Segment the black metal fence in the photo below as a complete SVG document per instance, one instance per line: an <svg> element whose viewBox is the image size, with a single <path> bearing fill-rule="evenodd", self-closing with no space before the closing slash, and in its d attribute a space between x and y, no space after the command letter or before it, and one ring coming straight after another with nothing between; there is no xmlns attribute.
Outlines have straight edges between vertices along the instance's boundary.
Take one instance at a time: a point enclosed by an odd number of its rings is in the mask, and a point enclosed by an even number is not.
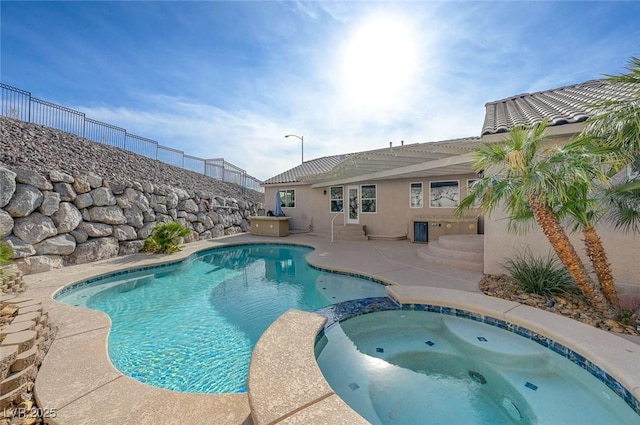
<svg viewBox="0 0 640 425"><path fill-rule="evenodd" d="M183 151L163 146L156 141L128 133L125 129L88 118L81 112L32 97L31 93L5 84L0 83L0 115L24 121L43 125L65 131L86 138L95 142L114 146L156 160L202 174L224 182L233 183L258 191L263 191L260 185L261 181L247 174L246 171L226 161L222 158L204 159L185 154Z"/></svg>

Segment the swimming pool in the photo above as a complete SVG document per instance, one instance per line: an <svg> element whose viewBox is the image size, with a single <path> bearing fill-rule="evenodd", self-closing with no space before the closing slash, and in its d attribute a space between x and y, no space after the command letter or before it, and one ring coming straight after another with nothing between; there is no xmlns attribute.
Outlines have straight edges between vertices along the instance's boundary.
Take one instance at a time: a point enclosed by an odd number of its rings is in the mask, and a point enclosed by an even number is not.
<svg viewBox="0 0 640 425"><path fill-rule="evenodd" d="M304 257L313 249L301 246L270 244L251 244L207 250L175 264L153 267L74 284L56 294L55 299L63 303L100 310L108 314L113 322L108 342L109 356L115 367L128 376L154 386L184 392L213 393L235 393L246 392L247 371L253 346L269 325L286 310L293 308L309 311L337 302L365 297L387 295L384 286L379 283L350 276L335 274L310 267Z"/></svg>
<svg viewBox="0 0 640 425"><path fill-rule="evenodd" d="M336 320L328 325L316 344L316 358L323 374L337 395L372 424L509 424L639 424L640 417L621 397L577 364L531 340L498 327L450 314L407 310L391 305L389 311L379 311L355 316L339 322L340 311L348 311L347 317L354 315L349 302L332 315Z"/></svg>

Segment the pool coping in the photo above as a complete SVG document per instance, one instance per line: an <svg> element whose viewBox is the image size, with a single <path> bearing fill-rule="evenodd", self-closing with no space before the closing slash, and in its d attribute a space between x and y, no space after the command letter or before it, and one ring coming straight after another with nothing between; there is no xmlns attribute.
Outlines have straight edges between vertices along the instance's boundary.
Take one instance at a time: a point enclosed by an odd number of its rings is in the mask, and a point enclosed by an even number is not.
<svg viewBox="0 0 640 425"><path fill-rule="evenodd" d="M318 424L335 423L337 415L349 419L348 423L369 423L340 399L329 408L317 408L328 398L337 397L324 378L315 359L315 344L308 344L310 340L316 341L329 327L349 318L378 311L401 310L433 312L478 321L510 331L536 342L577 364L609 387L640 415L640 365L638 361L640 346L609 333L567 318L514 302L450 289L403 286L388 286L389 299L369 299L348 301L307 313L291 310L276 320L260 339L252 356L249 378L249 399L255 425L278 424ZM278 377L289 377L293 383L274 385L267 393L261 386L263 377L277 382ZM305 380L309 392L298 391L296 380L291 378L292 370ZM572 338L565 337L565 332L572 332Z"/></svg>
<svg viewBox="0 0 640 425"><path fill-rule="evenodd" d="M106 347L110 323L109 317L100 312L64 305L52 299L52 295L61 288L80 281L110 274L117 270L128 270L181 261L196 253L212 248L255 243L270 243L303 245L317 249L306 260L314 267L370 278L389 284L388 291L403 304L439 304L505 319L547 336L586 356L605 369L631 392L636 398L640 398L640 362L631 360L640 353L640 346L617 336L570 319L520 304L475 293L451 289L413 286L399 278L389 278L390 274L376 271L364 273L356 267L351 268L341 265L333 267L322 258L320 250L330 247L359 246L352 244L333 245L318 240L295 238L285 241L275 238L246 238L206 240L188 244L181 252L168 256L164 255L136 254L79 266L73 266L52 272L26 276L30 296L41 299L51 318L61 329L44 361L37 379L34 392L39 406L56 410L57 418L46 418L48 424L73 424L94 423L97 416L107 423L241 424L246 425L253 423L248 394L207 395L182 393L150 387L121 374L110 362ZM335 413L335 398L324 399L325 411ZM312 404L314 418L322 417L321 404ZM283 423L293 423L294 417L288 415ZM279 390L275 387L271 395L275 399ZM284 342L291 335L280 335ZM303 332L309 332L303 325Z"/></svg>

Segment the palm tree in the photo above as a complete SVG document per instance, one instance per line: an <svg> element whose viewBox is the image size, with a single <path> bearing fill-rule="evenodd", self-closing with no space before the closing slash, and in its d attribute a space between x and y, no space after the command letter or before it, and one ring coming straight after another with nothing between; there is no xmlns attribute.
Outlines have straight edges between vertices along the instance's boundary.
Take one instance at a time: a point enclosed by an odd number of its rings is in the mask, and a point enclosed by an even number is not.
<svg viewBox="0 0 640 425"><path fill-rule="evenodd" d="M616 172L627 166L640 166L640 58L632 56L626 69L630 72L615 76L609 76L608 80L628 90L629 97L625 99L609 100L595 105L595 110L582 133L582 139L592 146L608 149L612 149L609 159L613 158L611 165ZM640 188L640 179L637 179L626 188Z"/></svg>
<svg viewBox="0 0 640 425"><path fill-rule="evenodd" d="M610 100L597 104L595 112L579 137L560 151L561 155L569 155L585 161L578 168L584 171L591 170L593 178L585 184L566 188L571 193L570 200L557 211L560 217L567 215L573 220L574 230L582 230L586 250L598 279L602 292L613 308L619 309L619 302L615 285L604 247L595 227L598 222L603 220L613 224L619 230L640 232L640 176L626 176L625 167L640 168L640 59L632 56L627 67L629 73L618 76L612 76L608 79L616 84L623 84L632 96L623 100Z"/></svg>
<svg viewBox="0 0 640 425"><path fill-rule="evenodd" d="M485 144L475 152L474 167L476 171L487 170L484 177L475 182L470 189L468 196L462 200L455 213L460 216L468 209L479 205L483 213L490 214L502 203L509 216L508 231L517 232L525 231L534 218L549 241L552 247L578 287L593 306L606 316L614 317L617 313L608 303L599 287L594 283L577 253L560 221L557 211L558 206L570 203L575 193L567 188L588 188L593 178L592 169L584 170L578 165L585 159L577 155L562 155L543 147L544 135L547 123L543 122L531 128L517 127L512 129L508 138L503 143Z"/></svg>

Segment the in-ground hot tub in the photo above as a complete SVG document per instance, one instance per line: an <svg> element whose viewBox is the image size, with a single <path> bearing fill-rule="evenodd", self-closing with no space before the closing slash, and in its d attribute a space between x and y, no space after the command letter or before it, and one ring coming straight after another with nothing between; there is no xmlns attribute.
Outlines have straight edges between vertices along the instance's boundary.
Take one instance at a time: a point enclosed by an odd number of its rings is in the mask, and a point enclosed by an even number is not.
<svg viewBox="0 0 640 425"><path fill-rule="evenodd" d="M320 312L330 319L318 337L315 350L319 367L334 392L353 409L372 424L519 424L640 424L640 404L632 391L637 391L637 352L633 344L598 330L582 328L576 321L575 337L578 341L584 337L583 331L592 332L605 344L620 340L622 346L619 367L630 375L631 390L597 364L565 345L516 323L463 309L431 304L407 304L374 302L376 308L370 308L368 300L356 300L324 308ZM613 360L617 357L615 346L600 351L582 347L596 358L607 350ZM549 317L549 326L554 326L556 321L572 326L573 321L541 311ZM508 311L526 307L515 304ZM472 299L481 295L465 294ZM529 313L539 314L527 307Z"/></svg>

